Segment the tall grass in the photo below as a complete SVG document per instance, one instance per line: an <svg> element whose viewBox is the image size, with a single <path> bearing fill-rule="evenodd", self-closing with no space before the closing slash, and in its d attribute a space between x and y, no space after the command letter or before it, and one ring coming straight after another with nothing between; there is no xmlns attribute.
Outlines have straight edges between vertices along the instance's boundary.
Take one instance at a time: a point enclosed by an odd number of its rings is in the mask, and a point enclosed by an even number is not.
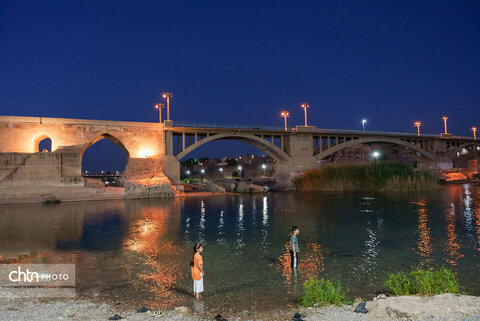
<svg viewBox="0 0 480 321"><path fill-rule="evenodd" d="M416 294L425 296L446 293L460 294L460 290L458 281L454 273L450 270L443 267L437 270L433 270L413 269L408 272L401 272L389 275L385 283L386 286L389 287L393 295L397 296L406 295L414 295Z"/></svg>
<svg viewBox="0 0 480 321"><path fill-rule="evenodd" d="M348 292L348 288L345 292L342 288L339 281L335 284L330 281L323 278L319 280L312 278L304 282L305 292L304 294L299 300L300 305L307 306L307 307L316 305L320 306L349 304L352 302L346 297L346 292Z"/></svg>
<svg viewBox="0 0 480 321"><path fill-rule="evenodd" d="M319 169L311 170L305 172L293 181L298 191L383 191L387 192L392 191L426 191L438 188L437 180L433 175L426 171L418 171L405 164L385 162L366 165L349 165L327 166Z"/></svg>

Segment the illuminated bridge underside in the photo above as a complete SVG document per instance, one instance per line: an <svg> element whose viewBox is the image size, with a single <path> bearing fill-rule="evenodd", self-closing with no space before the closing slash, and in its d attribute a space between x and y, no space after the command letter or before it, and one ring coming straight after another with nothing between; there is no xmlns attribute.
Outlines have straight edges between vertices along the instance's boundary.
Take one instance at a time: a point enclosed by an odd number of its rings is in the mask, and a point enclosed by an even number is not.
<svg viewBox="0 0 480 321"><path fill-rule="evenodd" d="M395 145L400 146L408 150L420 153L424 157L432 161L436 159L435 155L419 146L405 140L401 139L392 138L384 137L348 137L351 139L345 140L339 140L340 142L331 147L324 150L320 148L317 148L314 153L317 159L321 160L337 152L342 150L359 144L382 143L387 143Z"/></svg>
<svg viewBox="0 0 480 321"><path fill-rule="evenodd" d="M201 136L200 140L184 149L175 156L179 160L186 156L189 153L201 146L212 141L219 140L235 140L244 142L253 146L261 150L274 159L279 160L283 160L288 161L291 157L283 151L278 147L271 142L261 137L252 134L235 132L233 133L222 133L210 135L210 133L207 137Z"/></svg>

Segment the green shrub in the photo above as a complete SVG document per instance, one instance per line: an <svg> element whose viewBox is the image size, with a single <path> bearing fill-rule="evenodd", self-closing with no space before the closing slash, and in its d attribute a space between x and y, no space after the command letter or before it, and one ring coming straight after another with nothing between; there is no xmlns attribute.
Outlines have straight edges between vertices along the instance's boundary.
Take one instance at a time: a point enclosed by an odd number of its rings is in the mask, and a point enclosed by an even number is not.
<svg viewBox="0 0 480 321"><path fill-rule="evenodd" d="M460 290L458 281L452 270L442 267L438 270L424 270L419 268L406 272L401 272L389 275L385 283L386 286L389 287L393 295L397 296L406 295L432 295L446 293L460 294Z"/></svg>
<svg viewBox="0 0 480 321"><path fill-rule="evenodd" d="M299 303L304 306L313 306L314 304L318 304L318 306L337 305L347 304L351 304L351 302L346 296L348 289L345 291L342 289L339 280L335 285L330 281L323 278L319 280L312 278L304 282L305 291L304 295L299 299Z"/></svg>

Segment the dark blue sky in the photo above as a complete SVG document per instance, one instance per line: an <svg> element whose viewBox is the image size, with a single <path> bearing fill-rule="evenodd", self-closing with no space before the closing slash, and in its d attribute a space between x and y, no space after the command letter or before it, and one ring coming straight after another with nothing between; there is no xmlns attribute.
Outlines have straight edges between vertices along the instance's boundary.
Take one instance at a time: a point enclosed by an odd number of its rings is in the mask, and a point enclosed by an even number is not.
<svg viewBox="0 0 480 321"><path fill-rule="evenodd" d="M417 119L423 122L422 132L441 133L443 126L441 115L449 115L449 132L460 135L471 135L470 128L474 125L480 128L480 1L156 1L0 1L0 114L141 121L156 121L159 117L153 106L164 89L173 92L171 115L174 120L283 125L279 111L285 109L291 112L290 125L303 124L303 115L299 103L306 101L310 103L309 123L322 127L359 129L363 117L368 119L367 128L374 130L415 131L411 124Z"/></svg>

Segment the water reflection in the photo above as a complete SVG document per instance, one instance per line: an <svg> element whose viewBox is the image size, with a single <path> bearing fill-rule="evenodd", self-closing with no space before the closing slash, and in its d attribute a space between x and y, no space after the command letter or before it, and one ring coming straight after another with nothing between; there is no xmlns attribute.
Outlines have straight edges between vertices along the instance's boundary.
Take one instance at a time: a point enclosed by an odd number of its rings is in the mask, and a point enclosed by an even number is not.
<svg viewBox="0 0 480 321"><path fill-rule="evenodd" d="M450 202L450 207L445 210L445 214L447 223L446 229L447 233L447 239L445 251L446 250L449 256L445 258L445 261L453 267L457 266L458 260L464 257L464 255L459 253L460 248L460 244L458 243L457 236L455 229L456 229L456 219L455 204Z"/></svg>
<svg viewBox="0 0 480 321"><path fill-rule="evenodd" d="M299 264L298 269L292 269L291 264L290 247L289 242L285 242L282 253L277 259L276 269L280 271L287 289L302 283L312 277L321 278L322 274L325 270L324 261L321 245L316 243L310 242L306 243L306 248L301 250L299 256Z"/></svg>
<svg viewBox="0 0 480 321"><path fill-rule="evenodd" d="M412 204L417 205L418 222L418 226L417 231L418 237L416 253L421 257L420 265L426 267L431 266L432 260L432 240L430 231L428 214L427 199L422 199L416 202L412 202Z"/></svg>
<svg viewBox="0 0 480 321"><path fill-rule="evenodd" d="M148 306L154 307L158 306L164 308L170 307L181 300L175 291L172 291L181 279L185 277L183 269L171 259L180 253L178 245L164 237L168 227L173 223L171 219L171 208L165 207L144 207L140 212L139 218L131 222L127 236L122 244L126 253L126 258L132 266L132 277L138 280L134 283L143 292L148 293L148 299L145 301ZM172 208L175 208L175 204L172 204Z"/></svg>

